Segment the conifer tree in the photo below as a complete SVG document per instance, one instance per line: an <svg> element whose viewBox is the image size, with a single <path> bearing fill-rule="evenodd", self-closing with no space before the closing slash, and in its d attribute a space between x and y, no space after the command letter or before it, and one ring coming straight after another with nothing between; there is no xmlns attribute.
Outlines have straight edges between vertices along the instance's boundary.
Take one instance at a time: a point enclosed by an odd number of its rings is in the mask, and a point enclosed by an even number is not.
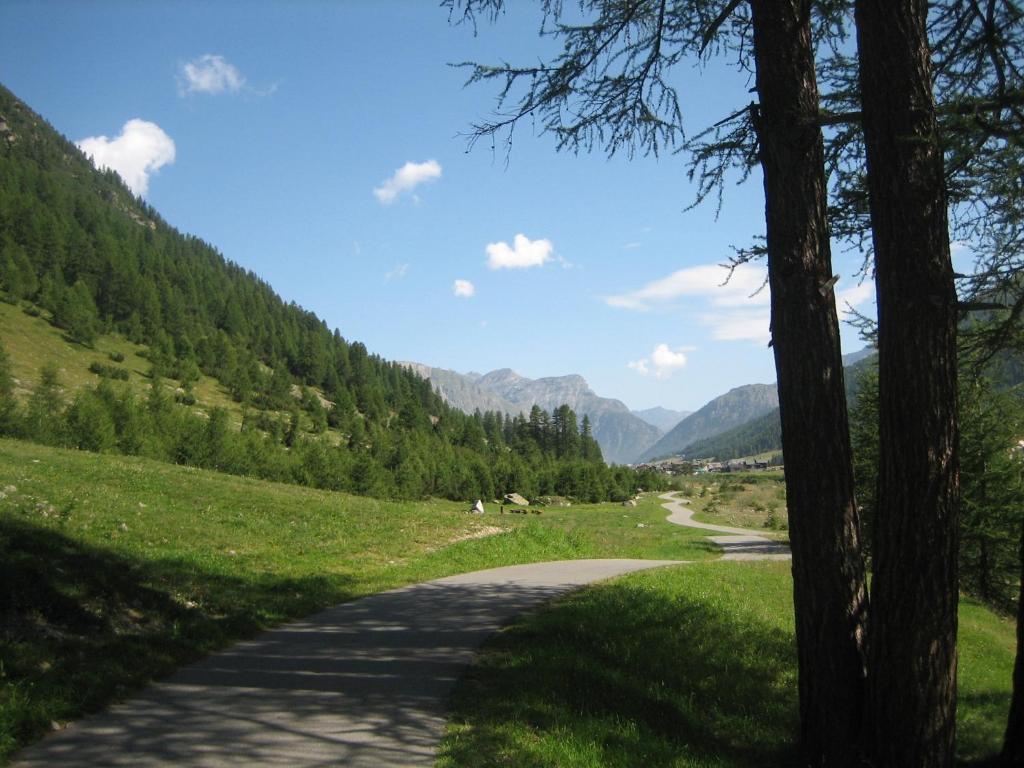
<svg viewBox="0 0 1024 768"><path fill-rule="evenodd" d="M14 394L14 380L12 375L10 358L2 344L0 344L0 436L13 436L17 434L18 422L18 409Z"/></svg>
<svg viewBox="0 0 1024 768"><path fill-rule="evenodd" d="M117 438L115 424L103 398L94 391L82 390L75 398L68 410L66 418L67 439L73 447L94 452L108 452L117 448Z"/></svg>
<svg viewBox="0 0 1024 768"><path fill-rule="evenodd" d="M82 280L78 280L68 289L63 291L54 313L54 320L57 325L65 329L73 340L90 346L95 339L98 331L98 314L90 289Z"/></svg>
<svg viewBox="0 0 1024 768"><path fill-rule="evenodd" d="M24 434L31 440L50 445L59 445L63 443L65 432L63 419L64 401L57 366L51 362L44 364L40 371L39 380L30 397L27 405L23 428Z"/></svg>

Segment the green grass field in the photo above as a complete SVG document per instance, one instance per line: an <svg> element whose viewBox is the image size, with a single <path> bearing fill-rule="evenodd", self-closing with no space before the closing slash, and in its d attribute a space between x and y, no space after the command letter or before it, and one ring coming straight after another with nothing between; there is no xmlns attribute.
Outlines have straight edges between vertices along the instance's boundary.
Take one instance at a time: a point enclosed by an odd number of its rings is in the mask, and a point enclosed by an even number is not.
<svg viewBox="0 0 1024 768"><path fill-rule="evenodd" d="M600 504L546 509L541 516L467 514L459 503L436 501L394 503L242 478L141 459L53 449L11 440L0 440L0 581L4 586L0 628L0 760L50 727L78 717L211 650L275 624L345 600L411 582L505 564L588 557L642 557L695 560L715 555L698 532L667 524L655 497L644 499L637 508ZM505 532L474 539L485 527Z"/></svg>
<svg viewBox="0 0 1024 768"><path fill-rule="evenodd" d="M634 508L611 504L548 508L540 515L468 515L457 502L389 502L241 478L140 459L54 449L0 439L0 711L0 763L46 730L123 697L154 677L259 630L332 604L407 583L504 564L591 557L630 557L706 561L617 580L571 597L497 637L456 695L456 715L440 759L443 766L788 765L795 724L791 597L787 564L720 563L701 531L668 524L658 498L649 494ZM1006 712L1014 644L1013 624L967 601L961 612L961 754L972 761L997 749Z"/></svg>
<svg viewBox="0 0 1024 768"><path fill-rule="evenodd" d="M747 473L708 474L684 478L681 484L681 494L690 501L689 507L695 511L695 520L720 525L764 530L768 535L773 531L784 531L788 525L784 476L779 470Z"/></svg>
<svg viewBox="0 0 1024 768"><path fill-rule="evenodd" d="M721 768L727 766L794 766L800 761L793 749L797 731L796 668L789 564L709 562L635 574L573 594L493 638L453 695L453 713L437 764L443 768L490 766L583 768L645 766ZM999 751L1009 705L1014 646L1014 625L973 602L963 601L960 614L959 757L971 765Z"/></svg>

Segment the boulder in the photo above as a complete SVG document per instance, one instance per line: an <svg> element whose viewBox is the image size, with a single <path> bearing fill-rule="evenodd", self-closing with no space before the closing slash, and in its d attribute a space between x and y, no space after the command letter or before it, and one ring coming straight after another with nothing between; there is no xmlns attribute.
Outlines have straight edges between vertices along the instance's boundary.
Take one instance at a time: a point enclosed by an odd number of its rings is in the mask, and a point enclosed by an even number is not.
<svg viewBox="0 0 1024 768"><path fill-rule="evenodd" d="M628 507L635 507L637 506L637 502L633 499L629 499L629 500L624 501L623 500L622 505Z"/></svg>
<svg viewBox="0 0 1024 768"><path fill-rule="evenodd" d="M503 503L511 505L526 506L529 504L528 500L519 494L517 493L509 493L504 496Z"/></svg>
<svg viewBox="0 0 1024 768"><path fill-rule="evenodd" d="M481 500L478 499L469 512L476 514L484 514L485 512L484 506Z"/></svg>

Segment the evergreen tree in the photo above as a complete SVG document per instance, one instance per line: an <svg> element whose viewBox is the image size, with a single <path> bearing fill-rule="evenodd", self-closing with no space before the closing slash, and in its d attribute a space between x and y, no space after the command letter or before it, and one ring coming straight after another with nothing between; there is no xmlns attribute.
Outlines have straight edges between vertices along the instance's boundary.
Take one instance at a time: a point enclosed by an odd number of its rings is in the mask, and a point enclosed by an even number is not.
<svg viewBox="0 0 1024 768"><path fill-rule="evenodd" d="M23 424L23 432L30 440L50 445L59 445L63 443L65 432L63 417L64 403L57 367L52 363L47 363L40 370L39 381L29 399Z"/></svg>
<svg viewBox="0 0 1024 768"><path fill-rule="evenodd" d="M867 700L870 717L869 753L880 765L953 765L956 728L957 537L960 488L957 409L957 326L960 315L950 256L944 157L938 134L927 31L928 4L923 0L859 0L855 3L862 116L878 304L879 408L879 481L873 545L873 571ZM793 460L785 444L787 465Z"/></svg>
<svg viewBox="0 0 1024 768"><path fill-rule="evenodd" d="M290 447L294 447L298 442L300 430L300 411L294 404L290 410L289 423L284 435L283 441L285 446Z"/></svg>
<svg viewBox="0 0 1024 768"><path fill-rule="evenodd" d="M14 394L14 381L12 376L10 359L1 342L0 345L0 436L13 436L17 434L19 417L17 405Z"/></svg>
<svg viewBox="0 0 1024 768"><path fill-rule="evenodd" d="M114 420L102 396L91 390L83 390L75 398L68 410L66 421L67 438L71 446L84 450L96 452L109 452L117 449L117 436Z"/></svg>
<svg viewBox="0 0 1024 768"><path fill-rule="evenodd" d="M54 321L58 326L67 330L72 340L88 345L92 344L97 334L99 320L97 310L90 289L82 280L78 280L68 289L63 291L54 312Z"/></svg>

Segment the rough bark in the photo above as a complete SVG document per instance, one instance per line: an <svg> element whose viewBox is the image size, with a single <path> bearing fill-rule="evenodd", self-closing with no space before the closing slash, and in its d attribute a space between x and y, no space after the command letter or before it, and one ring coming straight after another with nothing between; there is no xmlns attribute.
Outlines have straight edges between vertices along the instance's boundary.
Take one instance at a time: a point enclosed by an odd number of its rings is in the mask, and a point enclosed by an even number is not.
<svg viewBox="0 0 1024 768"><path fill-rule="evenodd" d="M1017 619L1017 643L1016 658L1013 676L1013 692L1002 754L1003 765L1013 768L1024 767L1024 530L1022 530L1020 553L1021 571L1021 580Z"/></svg>
<svg viewBox="0 0 1024 768"><path fill-rule="evenodd" d="M805 765L830 766L853 764L860 728L864 689L864 624L867 604L863 558L860 549L859 518L854 498L852 464L838 324L833 292L822 135L816 121L818 102L808 0L751 0L759 105L756 119L764 179L773 343L778 379L794 582L802 746Z"/></svg>
<svg viewBox="0 0 1024 768"><path fill-rule="evenodd" d="M927 0L856 0L855 11L878 305L880 455L876 519L874 534L868 677L869 749L875 766L952 766L955 742L957 601L957 524L959 487L956 367L957 307L949 249L943 157L937 138L926 26Z"/></svg>

